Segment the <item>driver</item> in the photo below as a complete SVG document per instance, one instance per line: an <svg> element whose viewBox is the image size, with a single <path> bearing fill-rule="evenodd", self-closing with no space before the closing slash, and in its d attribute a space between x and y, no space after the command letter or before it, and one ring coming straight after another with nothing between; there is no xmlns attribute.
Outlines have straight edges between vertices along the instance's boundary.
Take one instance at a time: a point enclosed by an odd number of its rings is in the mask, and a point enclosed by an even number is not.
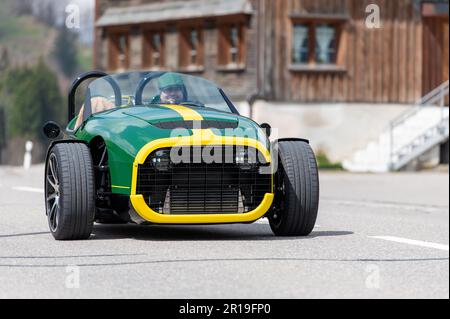
<svg viewBox="0 0 450 319"><path fill-rule="evenodd" d="M154 103L169 104L179 104L187 101L187 91L185 85L181 76L175 73L166 73L158 79L158 83L160 91L160 95L156 97L155 96Z"/></svg>

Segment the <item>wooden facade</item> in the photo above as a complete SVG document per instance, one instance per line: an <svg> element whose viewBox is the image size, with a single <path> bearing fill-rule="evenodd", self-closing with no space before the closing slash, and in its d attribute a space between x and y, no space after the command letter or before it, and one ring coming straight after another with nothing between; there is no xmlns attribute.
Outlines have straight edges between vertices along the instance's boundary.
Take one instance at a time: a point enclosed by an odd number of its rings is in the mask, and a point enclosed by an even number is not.
<svg viewBox="0 0 450 319"><path fill-rule="evenodd" d="M422 80L422 88L423 92L428 92L449 78L449 21L448 12L444 12L448 7L441 10L437 11L435 7L429 4L425 4L422 8L423 28L423 61L422 65L428 65L423 71Z"/></svg>
<svg viewBox="0 0 450 319"><path fill-rule="evenodd" d="M247 0L253 10L214 16L191 16L186 11L186 16L175 20L129 23L121 25L119 21L111 25L99 24L96 29L95 54L96 66L109 71L124 69L162 69L196 73L217 82L235 99L246 100L253 96L270 100L288 102L354 102L377 103L412 103L429 91L448 79L449 39L448 1L392 0ZM101 21L108 8L153 3L166 3L171 1L135 0L131 1L113 0L97 0L96 11L97 20ZM381 24L379 28L370 28L366 21L371 12L367 12L368 5L376 4L380 9ZM149 37L156 31L162 44L159 61L153 54L152 43ZM320 37L328 40L325 47L317 42ZM196 42L198 47L193 48L191 41ZM125 55L118 59L118 51ZM191 0L196 4L202 0ZM193 10L202 11L201 7Z"/></svg>

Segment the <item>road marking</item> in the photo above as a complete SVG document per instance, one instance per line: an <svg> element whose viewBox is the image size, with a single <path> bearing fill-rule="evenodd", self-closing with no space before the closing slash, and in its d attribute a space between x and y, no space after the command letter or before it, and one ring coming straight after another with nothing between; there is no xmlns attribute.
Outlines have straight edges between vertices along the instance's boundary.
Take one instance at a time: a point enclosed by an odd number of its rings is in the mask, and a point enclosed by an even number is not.
<svg viewBox="0 0 450 319"><path fill-rule="evenodd" d="M258 220L254 223L259 224L269 224L269 220L266 218L262 218Z"/></svg>
<svg viewBox="0 0 450 319"><path fill-rule="evenodd" d="M14 187L11 189L18 191L30 192L43 194L44 192L44 190L42 189L29 187L25 187L17 186L18 187Z"/></svg>
<svg viewBox="0 0 450 319"><path fill-rule="evenodd" d="M398 209L402 209L414 211L418 211L418 210L432 213L439 212L448 211L448 207L431 205L412 204L396 203L385 202L371 201L358 201L346 200L326 199L322 199L323 202L327 202L331 204L349 206L359 206L373 208Z"/></svg>
<svg viewBox="0 0 450 319"><path fill-rule="evenodd" d="M449 251L449 245L440 244L436 243L422 241L403 238L391 236L369 236L370 238L379 239L383 240L396 242L401 243L418 246L430 248L439 249L437 250Z"/></svg>

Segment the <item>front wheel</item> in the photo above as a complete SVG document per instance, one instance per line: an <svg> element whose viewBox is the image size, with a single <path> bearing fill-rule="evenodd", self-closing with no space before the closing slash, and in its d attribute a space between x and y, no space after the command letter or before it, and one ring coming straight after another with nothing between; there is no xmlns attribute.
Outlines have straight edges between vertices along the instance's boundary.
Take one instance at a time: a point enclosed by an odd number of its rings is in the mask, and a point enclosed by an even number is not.
<svg viewBox="0 0 450 319"><path fill-rule="evenodd" d="M279 141L279 165L275 180L276 187L275 202L272 213L269 217L269 221L271 228L275 235L280 236L306 236L310 234L314 228L317 217L319 204L319 178L317 165L315 155L309 144L301 141Z"/></svg>
<svg viewBox="0 0 450 319"><path fill-rule="evenodd" d="M91 155L87 146L80 143L62 143L54 146L49 153L46 163L45 190L46 210L50 231L56 240L77 240L88 239L91 234L93 226L95 210L95 185L93 167Z"/></svg>

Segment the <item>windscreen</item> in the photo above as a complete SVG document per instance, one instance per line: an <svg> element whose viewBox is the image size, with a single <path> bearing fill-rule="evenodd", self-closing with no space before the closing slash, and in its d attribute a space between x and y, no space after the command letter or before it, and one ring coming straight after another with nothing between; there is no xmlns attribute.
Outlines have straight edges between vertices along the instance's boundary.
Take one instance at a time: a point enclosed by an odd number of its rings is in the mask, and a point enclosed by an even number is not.
<svg viewBox="0 0 450 319"><path fill-rule="evenodd" d="M110 109L132 107L136 106L143 107L149 107L157 105L171 104L182 105L195 108L208 108L224 112L232 112L229 102L219 88L211 82L202 78L188 75L170 72L132 72L108 76L96 80L91 83L88 88L85 104L83 108L84 116L110 110Z"/></svg>

